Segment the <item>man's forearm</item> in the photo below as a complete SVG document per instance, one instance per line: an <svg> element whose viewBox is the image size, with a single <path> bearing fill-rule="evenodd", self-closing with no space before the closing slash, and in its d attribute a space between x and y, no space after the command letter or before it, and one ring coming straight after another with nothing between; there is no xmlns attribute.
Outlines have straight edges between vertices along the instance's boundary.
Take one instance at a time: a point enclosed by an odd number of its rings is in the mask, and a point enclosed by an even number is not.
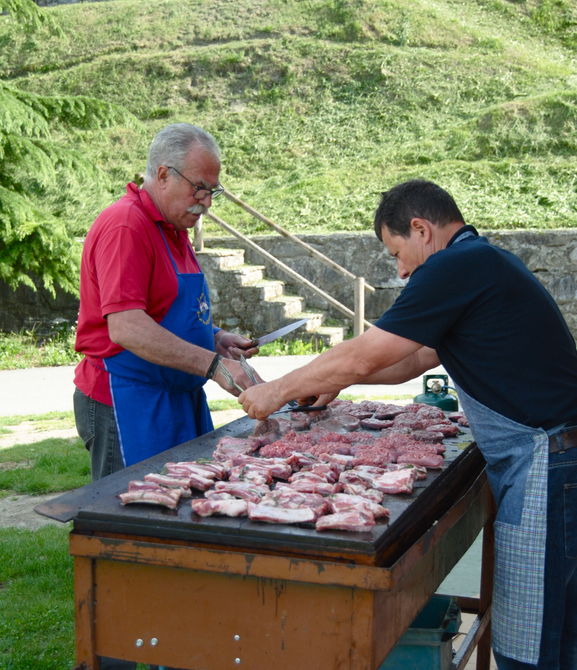
<svg viewBox="0 0 577 670"><path fill-rule="evenodd" d="M438 364L434 350L428 349L410 341L374 328L360 337L341 343L318 357L303 368L288 374L281 378L277 388L284 401L296 398L317 395L324 393L336 393L350 385L359 384L394 384L416 377L423 371Z"/></svg>
<svg viewBox="0 0 577 670"><path fill-rule="evenodd" d="M123 312L113 313L108 316L108 327L111 340L136 355L148 361L162 366L181 370L188 373L204 376L214 356L214 352L190 343L175 335L157 323L142 310L130 310Z"/></svg>
<svg viewBox="0 0 577 670"><path fill-rule="evenodd" d="M400 384L415 378L440 364L435 351L422 346L422 348L398 362L376 372L365 379L362 383L367 384Z"/></svg>

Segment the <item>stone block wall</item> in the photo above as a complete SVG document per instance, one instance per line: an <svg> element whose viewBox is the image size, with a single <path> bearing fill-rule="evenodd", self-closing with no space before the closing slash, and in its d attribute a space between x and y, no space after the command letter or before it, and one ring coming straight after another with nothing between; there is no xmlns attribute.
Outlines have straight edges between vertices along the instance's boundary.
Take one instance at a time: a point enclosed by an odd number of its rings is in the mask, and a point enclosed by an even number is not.
<svg viewBox="0 0 577 670"><path fill-rule="evenodd" d="M540 231L527 230L483 233L494 243L518 255L551 293L559 305L574 335L577 340L577 230L554 230ZM354 274L361 276L378 290L371 294L367 292L365 308L367 320L375 320L391 305L404 284L397 276L395 263L379 240L372 234L357 234L344 233L329 235L302 235L301 239ZM251 238L276 257L344 304L352 309L354 302L354 292L353 283L306 253L298 246L283 237L257 236ZM332 318L341 319L341 314L311 291L296 285L290 277L279 275L272 263L247 246L245 250L246 263L265 265L269 276L277 276L285 281L288 289L305 297L309 307L328 311ZM241 247L243 243L233 238L216 238L204 240L207 247Z"/></svg>

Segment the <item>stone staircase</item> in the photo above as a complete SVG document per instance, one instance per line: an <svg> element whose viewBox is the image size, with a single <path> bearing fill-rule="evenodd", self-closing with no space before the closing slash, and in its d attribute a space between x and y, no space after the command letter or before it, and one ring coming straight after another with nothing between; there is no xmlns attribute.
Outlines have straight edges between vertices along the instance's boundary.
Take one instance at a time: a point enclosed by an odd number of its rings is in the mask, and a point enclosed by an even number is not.
<svg viewBox="0 0 577 670"><path fill-rule="evenodd" d="M344 340L347 333L347 326L333 325L324 325L327 317L322 311L308 311L303 297L286 294L284 281L265 278L265 266L245 264L244 249L207 248L196 254L209 283L214 320L215 324L226 329L255 337L269 332L300 318L309 318L307 324L288 335L286 339L294 339L320 342L330 347Z"/></svg>

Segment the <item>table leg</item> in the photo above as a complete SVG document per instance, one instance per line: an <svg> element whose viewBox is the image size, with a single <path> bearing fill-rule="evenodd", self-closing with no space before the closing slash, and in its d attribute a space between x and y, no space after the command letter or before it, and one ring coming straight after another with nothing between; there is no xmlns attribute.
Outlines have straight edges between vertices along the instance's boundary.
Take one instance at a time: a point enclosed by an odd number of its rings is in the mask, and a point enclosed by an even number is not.
<svg viewBox="0 0 577 670"><path fill-rule="evenodd" d="M94 571L94 561L89 558L76 557L74 563L75 616L76 638L76 658L79 670L100 670L100 661L95 652L94 610L95 594Z"/></svg>
<svg viewBox="0 0 577 670"><path fill-rule="evenodd" d="M492 600L492 595L494 576L494 530L493 526L494 516L493 514L490 519L484 527L483 534L481 579L480 588L479 613L482 617L490 608ZM479 640L477 651L477 657L476 670L489 670L491 659L491 627L488 625Z"/></svg>

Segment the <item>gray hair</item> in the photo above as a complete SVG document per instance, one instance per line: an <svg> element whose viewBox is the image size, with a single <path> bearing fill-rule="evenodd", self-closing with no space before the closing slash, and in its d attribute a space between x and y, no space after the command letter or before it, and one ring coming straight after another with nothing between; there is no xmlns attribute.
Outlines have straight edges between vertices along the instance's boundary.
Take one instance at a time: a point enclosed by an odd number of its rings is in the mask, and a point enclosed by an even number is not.
<svg viewBox="0 0 577 670"><path fill-rule="evenodd" d="M186 123L178 123L167 126L157 133L150 145L146 170L146 178L151 179L155 177L158 167L162 165L168 165L180 170L183 166L185 157L193 145L199 145L220 159L220 150L212 135L199 127Z"/></svg>

